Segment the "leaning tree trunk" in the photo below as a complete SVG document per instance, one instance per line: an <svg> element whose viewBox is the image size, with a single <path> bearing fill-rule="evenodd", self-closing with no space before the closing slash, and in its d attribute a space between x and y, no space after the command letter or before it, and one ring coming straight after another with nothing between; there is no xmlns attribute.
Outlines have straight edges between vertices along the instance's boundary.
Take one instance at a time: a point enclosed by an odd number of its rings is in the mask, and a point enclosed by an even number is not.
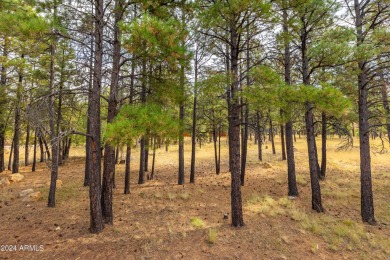
<svg viewBox="0 0 390 260"><path fill-rule="evenodd" d="M315 138L314 139L314 148L315 146L314 153L315 151L314 155L316 159L316 162L317 172L320 179L321 175L320 177L321 172L321 168L318 160L319 156L318 155L317 142ZM314 136L316 137L316 135L314 132ZM313 131L315 131L314 128L313 126ZM314 123L314 119L313 117L313 121ZM314 118L314 115L313 116Z"/></svg>
<svg viewBox="0 0 390 260"><path fill-rule="evenodd" d="M306 121L306 132L308 148L309 164L311 184L312 196L312 209L318 212L324 212L322 205L321 197L321 193L319 181L319 175L317 167L317 159L315 155L315 139L314 130L313 123L314 125L313 118L312 106L308 101L306 104L305 123Z"/></svg>
<svg viewBox="0 0 390 260"><path fill-rule="evenodd" d="M12 140L10 151L8 163L8 167L7 168L9 171L12 170L11 164L12 160L13 153L14 147L14 141Z"/></svg>

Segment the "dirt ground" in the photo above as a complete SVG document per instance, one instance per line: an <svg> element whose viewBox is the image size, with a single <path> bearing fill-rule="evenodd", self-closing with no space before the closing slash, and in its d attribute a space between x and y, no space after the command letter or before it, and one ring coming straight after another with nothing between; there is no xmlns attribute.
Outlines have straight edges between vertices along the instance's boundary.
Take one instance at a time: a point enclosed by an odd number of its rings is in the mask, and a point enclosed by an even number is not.
<svg viewBox="0 0 390 260"><path fill-rule="evenodd" d="M25 177L22 181L0 188L0 259L188 259L390 259L390 153L380 153L378 146L373 146L372 160L375 209L377 224L373 226L362 224L360 216L359 148L355 147L347 151L336 151L340 139L330 139L328 149L328 168L327 177L321 184L325 213L319 214L312 211L307 152L304 137L295 144L298 188L300 195L296 200L287 200L287 179L286 162L281 160L279 140L277 140L277 155L272 155L269 142L264 150L264 161L257 161L257 148L251 140L249 148L246 181L243 191L244 228L233 228L230 224L230 174L227 170L227 146L224 140L222 150L222 172L217 177L214 168L212 143L197 148L196 185L189 184L190 145L186 139L186 184L182 186L177 185L177 148L172 145L167 153L163 148L157 151L156 162L156 179L141 185L137 185L139 154L138 150L133 150L131 166L131 195L123 195L124 165L117 165L116 182L117 187L114 192L114 226L106 226L102 234L94 235L89 233L89 205L88 188L83 187L84 164L82 147L72 148L70 159L59 169L59 177L63 182L62 188L57 190L57 208L47 208L48 184L50 173L46 163L39 164L37 172L32 173L30 166L21 168L21 172ZM30 187L42 193L43 199L37 202L22 202L18 192ZM11 172L4 172L0 177L8 176ZM224 219L225 213L229 213L228 220ZM270 169L263 162L270 162Z"/></svg>

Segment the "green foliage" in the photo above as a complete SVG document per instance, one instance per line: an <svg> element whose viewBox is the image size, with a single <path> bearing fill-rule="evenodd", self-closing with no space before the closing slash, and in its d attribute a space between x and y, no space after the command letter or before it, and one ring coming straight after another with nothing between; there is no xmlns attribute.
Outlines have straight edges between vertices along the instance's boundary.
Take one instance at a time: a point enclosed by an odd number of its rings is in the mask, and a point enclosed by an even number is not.
<svg viewBox="0 0 390 260"><path fill-rule="evenodd" d="M302 111L304 109L304 105L308 102L313 104L317 110L325 112L327 115L337 117L339 118L348 116L349 110L352 106L350 100L337 88L325 83L319 86L299 85L286 85L276 71L269 67L265 66L259 66L252 70L251 73L254 83L242 91L242 96L246 98L252 107L256 110L269 110L283 109L285 118L281 118L283 122L291 117L294 111L301 109Z"/></svg>
<svg viewBox="0 0 390 260"><path fill-rule="evenodd" d="M246 15L242 15L242 19L246 19L247 15L251 14L255 17L266 17L270 15L270 9L271 5L268 1L260 0L230 0L232 1L216 0L212 4L204 3L204 1L198 1L198 5L203 7L205 6L201 4L206 4L207 8L201 8L199 15L199 19L203 24L204 27L217 27L222 25L220 24L229 25L228 19L233 19L237 17L242 13ZM241 22L236 21L238 26Z"/></svg>
<svg viewBox="0 0 390 260"><path fill-rule="evenodd" d="M49 25L44 19L44 18L38 15L32 6L28 5L27 2L23 1L12 0L10 1L5 1L0 7L0 35L15 36L21 36L29 38L36 38L44 36L45 34L49 32Z"/></svg>
<svg viewBox="0 0 390 260"><path fill-rule="evenodd" d="M121 27L125 34L128 32L131 34L127 37L123 36L123 46L130 52L153 59L153 61L157 63L165 61L173 68L175 68L186 59L187 55L185 47L181 44L184 40L187 34L186 30L176 30L182 26L177 19L171 19L163 20L146 13L140 17L142 18L136 19L131 24L122 24Z"/></svg>
<svg viewBox="0 0 390 260"><path fill-rule="evenodd" d="M198 117L200 118L197 123L198 127L204 127L197 132L209 132L219 128L227 125L226 119L227 117L227 108L226 101L224 97L226 94L226 89L229 83L229 78L225 74L219 73L213 73L203 80L199 82L198 88Z"/></svg>
<svg viewBox="0 0 390 260"><path fill-rule="evenodd" d="M331 66L335 64L343 64L353 60L353 49L350 44L354 40L354 36L353 31L349 28L340 26L333 28L332 27L324 31L318 39L318 40L311 44L307 54L310 58L313 65L314 66L318 64Z"/></svg>
<svg viewBox="0 0 390 260"><path fill-rule="evenodd" d="M250 76L253 80L253 84L245 88L242 92L242 96L245 97L253 108L258 111L272 109L276 108L280 106L278 96L278 89L285 85L284 83L279 75L273 69L268 66L257 66L250 72Z"/></svg>
<svg viewBox="0 0 390 260"><path fill-rule="evenodd" d="M147 134L164 137L176 137L179 130L179 124L173 115L174 111L160 106L156 104L141 104L137 105L126 105L121 108L113 123L108 124L105 136L107 142L117 145L122 144L131 144L138 138Z"/></svg>

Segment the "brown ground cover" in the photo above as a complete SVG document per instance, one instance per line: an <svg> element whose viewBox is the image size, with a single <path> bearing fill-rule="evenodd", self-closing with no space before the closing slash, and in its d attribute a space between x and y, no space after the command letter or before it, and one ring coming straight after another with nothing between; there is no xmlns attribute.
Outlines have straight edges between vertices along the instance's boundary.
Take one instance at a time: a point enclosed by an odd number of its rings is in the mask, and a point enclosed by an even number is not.
<svg viewBox="0 0 390 260"><path fill-rule="evenodd" d="M114 226L107 226L100 235L89 234L89 205L88 188L83 187L84 164L82 147L73 148L70 159L60 168L59 177L63 182L62 188L57 190L57 208L46 208L50 173L45 163L39 164L37 172L31 173L31 167L22 167L21 172L25 177L22 181L0 188L0 243L5 250L4 245L17 245L17 251L0 251L0 259L187 259L390 259L390 162L388 153L381 154L379 148L374 145L372 155L374 195L377 225L371 226L362 223L360 217L359 149L355 147L346 151L335 151L340 139L330 139L328 154L329 161L327 177L321 184L325 214L318 214L311 210L311 199L307 152L304 137L295 144L298 187L301 196L294 200L287 200L287 180L286 165L279 154L272 155L270 149L265 149L264 161L258 163L256 154L257 148L251 141L249 146L246 185L242 188L245 226L237 229L230 226L230 218L224 220L224 214L230 213L230 174L227 170L227 149L225 141L222 151L222 173L217 176L214 172L212 143L197 149L196 185L189 184L190 144L186 139L186 185L177 186L177 148L172 146L167 153L163 148L157 151L156 162L156 179L141 185L137 185L139 154L134 149L131 166L131 195L123 195L124 165L117 165L116 184L114 199ZM23 202L18 196L20 191L29 188L42 192L43 199L37 202ZM20 250L23 245L35 245L38 250L43 247L43 251ZM270 163L272 168L265 167L264 162ZM11 174L6 172L1 174L0 178Z"/></svg>

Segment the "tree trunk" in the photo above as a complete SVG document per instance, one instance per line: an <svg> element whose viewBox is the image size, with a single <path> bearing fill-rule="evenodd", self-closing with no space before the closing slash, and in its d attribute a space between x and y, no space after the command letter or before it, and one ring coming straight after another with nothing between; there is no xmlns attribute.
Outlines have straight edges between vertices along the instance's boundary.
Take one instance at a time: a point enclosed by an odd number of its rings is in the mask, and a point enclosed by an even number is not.
<svg viewBox="0 0 390 260"><path fill-rule="evenodd" d="M6 125L2 124L0 126L0 173L4 171L5 169L5 126Z"/></svg>
<svg viewBox="0 0 390 260"><path fill-rule="evenodd" d="M139 177L138 184L143 184L144 182L145 168L144 170L145 164L145 139L143 136L140 141L140 160Z"/></svg>
<svg viewBox="0 0 390 260"><path fill-rule="evenodd" d="M152 164L151 179L154 179L155 165L156 149L156 137L154 137L153 140L153 151L152 160Z"/></svg>
<svg viewBox="0 0 390 260"><path fill-rule="evenodd" d="M293 142L293 131L292 129L293 125L291 121L286 122L286 140L287 156L288 176L288 196L297 197L299 194L296 182L295 165L294 151Z"/></svg>
<svg viewBox="0 0 390 260"><path fill-rule="evenodd" d="M65 158L68 159L69 159L70 150L72 142L72 138L70 136L67 142L67 144L66 148L67 146L65 153Z"/></svg>
<svg viewBox="0 0 390 260"><path fill-rule="evenodd" d="M218 131L218 159L217 163L219 171L220 171L221 154L221 136L222 128L220 127Z"/></svg>
<svg viewBox="0 0 390 260"><path fill-rule="evenodd" d="M198 67L198 47L196 47L195 54L195 58L194 63L195 61L194 68L195 72L194 89L194 98L193 102L194 102L193 106L192 123L192 127L191 146L191 162L190 179L190 183L195 183L195 165L196 157L195 159L196 153L196 136L197 116L197 97Z"/></svg>
<svg viewBox="0 0 390 260"><path fill-rule="evenodd" d="M327 151L326 145L327 147L327 120L325 112L322 112L322 151L321 166L320 179L325 179L326 175Z"/></svg>
<svg viewBox="0 0 390 260"><path fill-rule="evenodd" d="M305 121L306 123L306 132L308 148L309 163L310 173L311 184L312 196L312 209L318 212L323 212L324 210L322 206L321 195L319 180L319 175L317 166L318 162L315 153L315 138L313 124L314 124L313 119L312 109L313 109L311 104L307 102L306 105Z"/></svg>
<svg viewBox="0 0 390 260"><path fill-rule="evenodd" d="M94 53L95 49L94 42L94 35L91 35L90 47L89 68L88 94L87 123L87 133L91 132L90 128L91 124L91 120L90 117L92 112L91 109L93 85L94 77L94 61L93 63L94 57ZM87 137L86 138L86 142L85 146L86 150L85 167L84 178L84 187L89 186L90 182L92 151L91 144L91 138ZM92 6L92 8L92 14L94 11Z"/></svg>
<svg viewBox="0 0 390 260"><path fill-rule="evenodd" d="M32 171L33 172L37 171L36 170L36 162L37 146L37 136L38 128L35 129L34 137L34 141L33 156Z"/></svg>
<svg viewBox="0 0 390 260"><path fill-rule="evenodd" d="M145 145L146 141L145 140L145 136L142 136L140 142L140 160L139 173L139 177L138 184L143 184L144 182L145 168ZM142 64L142 84L141 89L141 103L144 104L146 103L146 61L147 60L143 59Z"/></svg>
<svg viewBox="0 0 390 260"><path fill-rule="evenodd" d="M23 85L22 87L23 81L23 77L22 72L19 72L19 80L17 90L17 102L15 110L15 114L14 133L13 143L14 145L14 155L12 167L12 173L18 173L19 171L19 153L20 133L20 123L21 103L21 99L22 91ZM22 55L22 58L24 58L24 55Z"/></svg>
<svg viewBox="0 0 390 260"><path fill-rule="evenodd" d="M258 160L261 161L262 161L262 139L261 135L260 120L260 115L258 111L256 114L256 119L257 139L258 155Z"/></svg>
<svg viewBox="0 0 390 260"><path fill-rule="evenodd" d="M13 153L14 147L14 141L12 140L10 151L10 153L8 163L8 167L7 167L10 172L12 169L11 165Z"/></svg>
<svg viewBox="0 0 390 260"><path fill-rule="evenodd" d="M381 79L382 83L381 87L382 101L385 112L386 118L386 124L388 141L390 142L390 108L388 98L388 96L386 84L384 77L383 70L381 73Z"/></svg>
<svg viewBox="0 0 390 260"><path fill-rule="evenodd" d="M305 107L306 105L305 120L307 145L308 149L309 165L311 184L312 198L312 209L318 212L323 212L324 210L322 206L321 195L319 180L319 167L317 153L315 136L314 129L314 125L313 106L310 102L306 102ZM308 33L305 28L300 35L301 43L302 72L303 80L303 85L310 85L309 62L307 54Z"/></svg>
<svg viewBox="0 0 390 260"><path fill-rule="evenodd" d="M63 51L63 59L61 63L61 72L59 85L58 100L57 118L57 122L56 129L58 137L58 165L62 165L63 164L63 160L62 153L63 147L61 143L61 130L62 110L62 93L64 81L64 68L65 64L64 57L65 55Z"/></svg>
<svg viewBox="0 0 390 260"><path fill-rule="evenodd" d="M126 147L126 156L125 173L125 181L124 194L130 194L130 171L131 153L131 147L129 143Z"/></svg>
<svg viewBox="0 0 390 260"><path fill-rule="evenodd" d="M284 127L282 123L280 126L281 131L280 134L281 139L282 155L282 160L286 160L286 153L285 144L285 140L284 136L285 138ZM281 109L280 112L281 116L283 115L283 111Z"/></svg>
<svg viewBox="0 0 390 260"><path fill-rule="evenodd" d="M45 160L45 155L43 143L40 130L38 130L38 138L40 150L40 162L44 162Z"/></svg>
<svg viewBox="0 0 390 260"><path fill-rule="evenodd" d="M51 158L51 154L46 140L44 136L42 136L42 140L45 147L46 155L47 155L47 159L50 160Z"/></svg>
<svg viewBox="0 0 390 260"><path fill-rule="evenodd" d="M295 197L299 196L299 194L296 182L295 164L294 151L293 136L296 143L295 132L293 129L293 124L290 118L286 124L285 129L287 157L288 179L288 196ZM286 84L289 85L291 84L291 62L290 43L288 39L285 39L284 46L284 79ZM288 24L289 26L287 7L286 5L287 1L283 1L283 31L286 35L289 33L289 29ZM282 148L283 151L283 145Z"/></svg>
<svg viewBox="0 0 390 260"><path fill-rule="evenodd" d="M52 36L52 42L50 48L50 73L49 86L50 92L49 105L50 127L50 136L52 161L51 162L51 175L50 188L48 198L48 207L54 208L56 200L55 201L56 184L58 173L58 147L59 143L58 138L58 132L56 131L55 116L55 109L54 111L55 101L54 77L55 71L55 43L56 39Z"/></svg>
<svg viewBox="0 0 390 260"><path fill-rule="evenodd" d="M271 142L272 149L272 153L275 154L276 154L275 145L274 138L273 125L270 112L269 110L269 138Z"/></svg>
<svg viewBox="0 0 390 260"><path fill-rule="evenodd" d="M231 129L232 131L231 119L230 114L229 114L228 119L228 136L229 156L229 170L231 173L232 165L232 151L231 142L232 136ZM231 52L231 48L229 51L229 46L230 48L232 47L228 45L230 44L226 44L226 57L230 58L226 58L226 69L228 78L228 80L231 75L232 68L231 65L231 57L232 53ZM230 110L231 112L232 87L231 81L230 84L227 84L227 89L226 94L227 104L228 114ZM201 141L200 144L201 146Z"/></svg>
<svg viewBox="0 0 390 260"><path fill-rule="evenodd" d="M145 172L148 172L148 166L149 158L149 154L150 138L150 132L148 129L147 134L145 140Z"/></svg>
<svg viewBox="0 0 390 260"><path fill-rule="evenodd" d="M241 159L241 185L244 186L245 182L246 161L247 157L247 153L248 133L248 126L249 114L248 107L246 104L245 109L245 113L241 113L245 115L242 116L243 122L241 141L241 148L242 152ZM244 109L244 107L241 108Z"/></svg>
<svg viewBox="0 0 390 260"><path fill-rule="evenodd" d="M360 159L361 181L361 213L363 221L371 224L376 222L374 215L374 208L372 188L371 171L370 145L369 136L369 125L368 120L369 116L367 100L368 92L367 85L366 76L364 72L364 66L359 61L359 67L363 70L359 75L359 128L360 150Z"/></svg>
<svg viewBox="0 0 390 260"><path fill-rule="evenodd" d="M5 140L6 126L6 122L2 121L0 123L0 173L4 171L5 169ZM2 95L5 101L7 98L6 86L7 80L7 73L6 68L3 64L1 67L0 89L0 95ZM3 53L2 55L4 59L7 59L8 53L8 37L4 37ZM2 115L5 111L5 107L2 107L0 113Z"/></svg>
<svg viewBox="0 0 390 260"><path fill-rule="evenodd" d="M213 138L214 154L215 164L216 174L218 175L220 174L220 170L218 162L218 158L217 141L217 132L215 124L213 127Z"/></svg>
<svg viewBox="0 0 390 260"><path fill-rule="evenodd" d="M315 149L314 150L314 154L316 162L317 172L320 179L321 177L321 169L318 159L319 158L318 154L317 143L315 138L316 136L316 134L314 134L314 145ZM313 121L314 123L314 119L313 117ZM313 130L314 132L314 128L313 126ZM314 115L313 116L314 118Z"/></svg>
<svg viewBox="0 0 390 260"><path fill-rule="evenodd" d="M368 84L367 69L365 65L367 64L367 60L359 60L358 63L359 72L358 77L358 83L359 95L358 100L359 122L360 159L361 183L361 214L363 222L371 224L375 223L374 211L373 194L372 190L371 167L369 131L369 122L368 91L369 93ZM354 0L355 16L355 22L357 42L357 46L364 44L363 25L363 15L361 4L359 0Z"/></svg>
<svg viewBox="0 0 390 260"><path fill-rule="evenodd" d="M179 165L178 180L178 184L183 186L184 182L184 131L184 98L185 92L184 88L185 80L185 72L184 65L181 65L180 80L180 89L181 93L180 100L179 121L180 121L179 140Z"/></svg>
<svg viewBox="0 0 390 260"><path fill-rule="evenodd" d="M230 120L229 126L231 129L229 139L231 159L231 199L232 221L232 225L235 227L239 227L244 225L242 209L241 187L240 150L240 105L237 97L239 85L238 60L239 54L239 39L236 26L233 19L231 22L230 30L231 52L230 52L232 84L231 85L231 104L228 113Z"/></svg>
<svg viewBox="0 0 390 260"><path fill-rule="evenodd" d="M95 41L94 58L94 75L92 92L91 97L90 134L91 153L90 178L90 193L89 191L90 199L90 233L100 233L104 228L101 203L101 138L100 99L102 80L103 46L104 9L103 0L95 0L95 26L94 37Z"/></svg>
<svg viewBox="0 0 390 260"><path fill-rule="evenodd" d="M121 50L121 44L120 40L121 34L119 24L122 19L124 10L123 1L119 0L115 0L114 14L115 18L114 25L113 56L113 61L111 77L110 95L109 96L108 107L107 122L108 124L112 122L117 113L117 105L118 85L120 68ZM102 210L104 222L107 224L113 224L112 197L112 190L114 185L115 165L115 148L106 142L104 150L105 150L104 163L102 191Z"/></svg>
<svg viewBox="0 0 390 260"><path fill-rule="evenodd" d="M25 149L25 166L28 166L29 164L29 150L30 134L30 126L28 122L27 124L26 134Z"/></svg>
<svg viewBox="0 0 390 260"><path fill-rule="evenodd" d="M119 162L119 155L120 149L119 151L119 146L117 146L115 150L115 164L118 164Z"/></svg>

